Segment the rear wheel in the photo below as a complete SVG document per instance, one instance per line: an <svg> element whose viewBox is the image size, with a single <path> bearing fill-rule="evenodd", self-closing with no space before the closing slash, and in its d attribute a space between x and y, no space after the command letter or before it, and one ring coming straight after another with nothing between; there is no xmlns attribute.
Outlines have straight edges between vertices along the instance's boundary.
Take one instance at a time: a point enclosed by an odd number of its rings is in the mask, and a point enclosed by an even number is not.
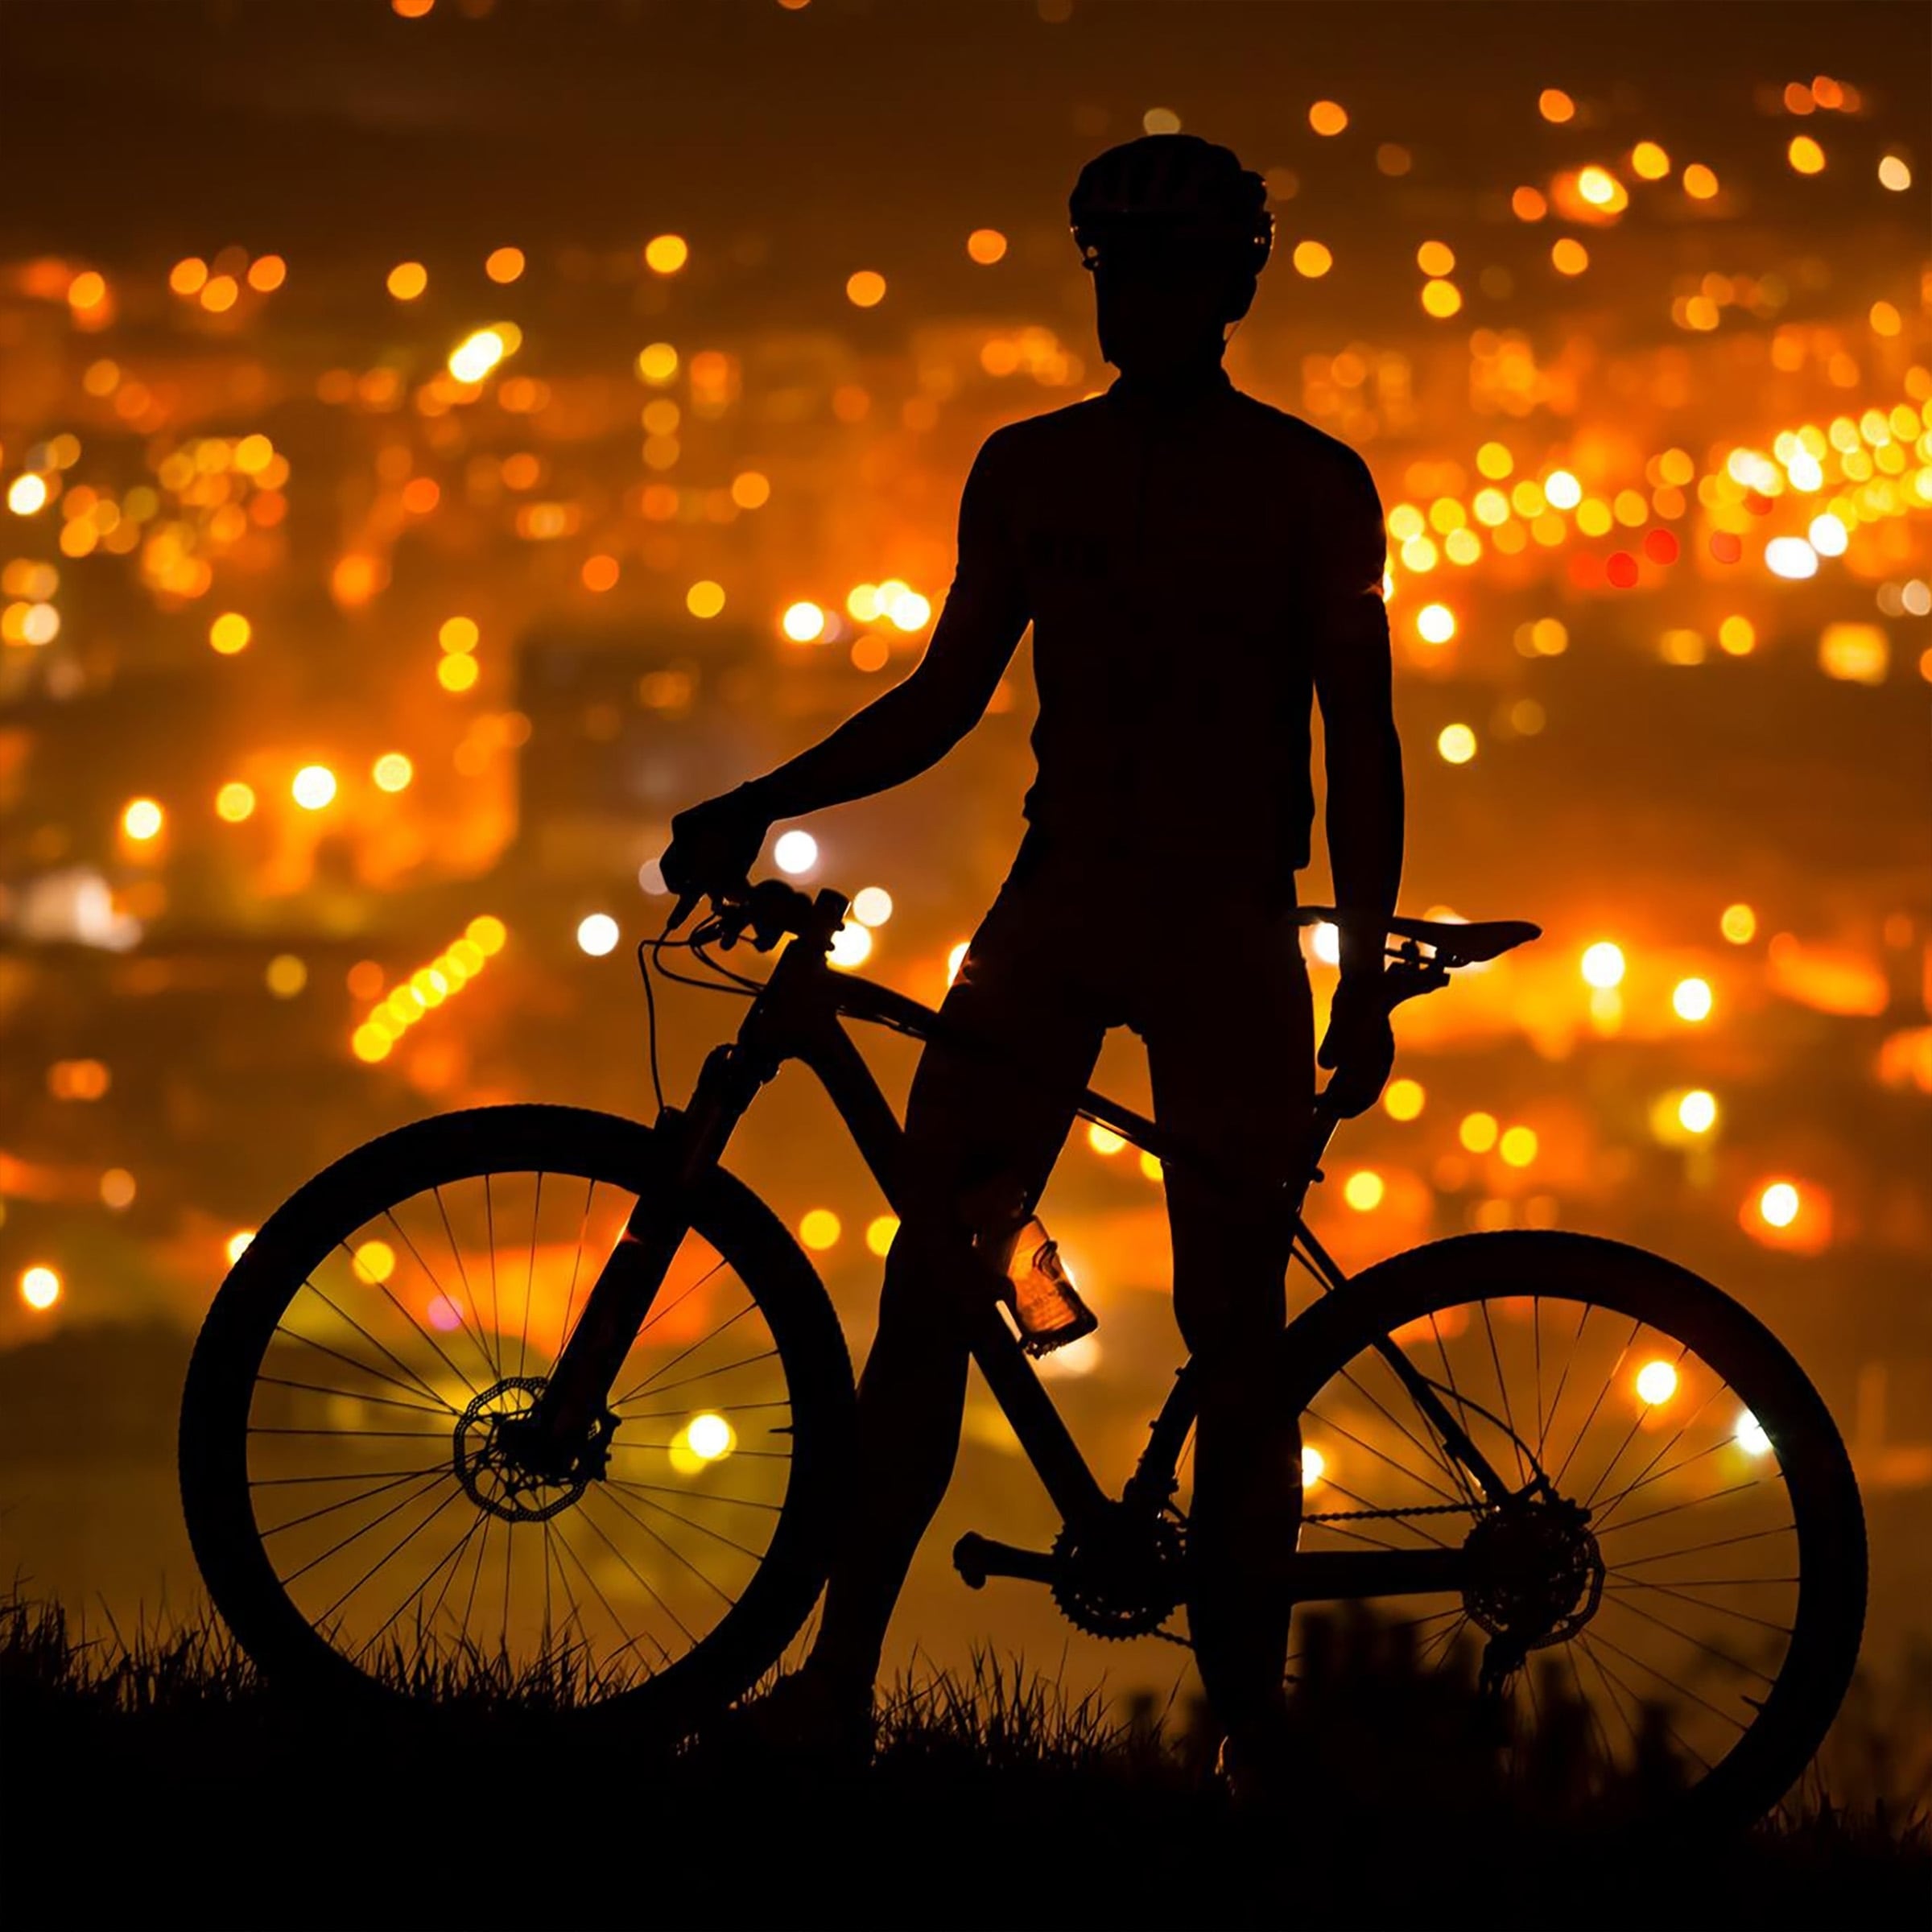
<svg viewBox="0 0 1932 1932"><path fill-rule="evenodd" d="M262 1228L219 1291L196 1346L184 1392L180 1462L187 1525L211 1596L246 1648L270 1675L308 1688L428 1700L468 1687L583 1711L609 1707L674 1736L737 1695L781 1656L822 1587L834 1478L850 1430L852 1377L841 1331L815 1273L779 1222L721 1170L700 1185L688 1233L613 1387L607 1460L552 1480L531 1476L514 1451L518 1419L527 1413L650 1174L650 1129L618 1118L563 1107L514 1106L444 1116L401 1129L348 1154L298 1191Z"/></svg>
<svg viewBox="0 0 1932 1932"><path fill-rule="evenodd" d="M1309 1310L1290 1331L1290 1372L1303 1447L1302 1551L1468 1550L1476 1577L1461 1591L1298 1608L1289 1669L1316 1783L1429 1809L1507 1801L1517 1813L1720 1828L1748 1823L1777 1804L1801 1776L1838 1709L1856 1662L1864 1609L1866 1558L1862 1513L1848 1458L1824 1405L1790 1354L1755 1318L1701 1278L1648 1252L1559 1232L1508 1232L1445 1240L1375 1266ZM1517 1499L1499 1508L1481 1492L1375 1344L1391 1335Z"/></svg>

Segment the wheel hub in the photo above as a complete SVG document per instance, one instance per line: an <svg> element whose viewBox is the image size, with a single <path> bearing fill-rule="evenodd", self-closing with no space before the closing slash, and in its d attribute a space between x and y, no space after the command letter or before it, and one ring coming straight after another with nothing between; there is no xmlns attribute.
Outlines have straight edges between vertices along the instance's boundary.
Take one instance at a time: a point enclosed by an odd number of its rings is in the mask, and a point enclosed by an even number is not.
<svg viewBox="0 0 1932 1932"><path fill-rule="evenodd" d="M1473 1621L1512 1653L1520 1655L1571 1638L1589 1621L1600 1604L1605 1569L1596 1540L1587 1526L1587 1512L1575 1502L1556 1499L1513 1502L1476 1522L1465 1543L1475 1574L1463 1593L1464 1608Z"/></svg>
<svg viewBox="0 0 1932 1932"><path fill-rule="evenodd" d="M457 1480L479 1508L508 1522L543 1521L575 1505L606 1467L615 1418L605 1414L579 1447L562 1462L536 1437L532 1418L547 1379L540 1377L506 1377L472 1398L453 1430L453 1465Z"/></svg>

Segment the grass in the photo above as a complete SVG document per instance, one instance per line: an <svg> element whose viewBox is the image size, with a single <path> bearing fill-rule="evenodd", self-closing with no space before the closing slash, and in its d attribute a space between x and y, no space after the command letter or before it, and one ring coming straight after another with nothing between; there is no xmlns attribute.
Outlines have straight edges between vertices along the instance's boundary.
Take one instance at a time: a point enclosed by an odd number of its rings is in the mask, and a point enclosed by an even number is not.
<svg viewBox="0 0 1932 1932"><path fill-rule="evenodd" d="M0 1867L0 1911L10 1926L1921 1926L1932 1889L1932 1849L1923 1809L1834 1804L1816 1780L1788 1810L1736 1843L1634 1860L1575 1831L1526 1835L1501 1822L1366 1803L1260 1818L1231 1812L1210 1775L1211 1736L1194 1713L1070 1691L1051 1677L983 1653L963 1673L931 1669L893 1685L881 1699L875 1764L863 1773L639 1751L617 1735L587 1736L559 1721L595 1687L567 1653L514 1681L485 1656L449 1658L415 1682L440 1700L440 1722L407 1727L284 1700L212 1620L89 1636L53 1604L0 1600L0 1711L5 1714L6 1855Z"/></svg>

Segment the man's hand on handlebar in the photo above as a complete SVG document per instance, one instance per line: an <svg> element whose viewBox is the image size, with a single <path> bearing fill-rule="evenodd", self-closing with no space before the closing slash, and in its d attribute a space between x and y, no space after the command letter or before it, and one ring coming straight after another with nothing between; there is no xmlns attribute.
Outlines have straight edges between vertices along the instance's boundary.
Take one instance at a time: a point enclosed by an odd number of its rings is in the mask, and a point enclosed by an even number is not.
<svg viewBox="0 0 1932 1932"><path fill-rule="evenodd" d="M1334 1075L1322 1092L1322 1099L1342 1118L1353 1117L1374 1104L1391 1071L1394 1048L1387 992L1375 976L1345 976L1338 983L1317 1062Z"/></svg>
<svg viewBox="0 0 1932 1932"><path fill-rule="evenodd" d="M671 823L672 840L659 861L666 885L678 898L668 930L675 930L706 894L744 894L749 870L756 861L772 822L745 786L694 806L675 815Z"/></svg>

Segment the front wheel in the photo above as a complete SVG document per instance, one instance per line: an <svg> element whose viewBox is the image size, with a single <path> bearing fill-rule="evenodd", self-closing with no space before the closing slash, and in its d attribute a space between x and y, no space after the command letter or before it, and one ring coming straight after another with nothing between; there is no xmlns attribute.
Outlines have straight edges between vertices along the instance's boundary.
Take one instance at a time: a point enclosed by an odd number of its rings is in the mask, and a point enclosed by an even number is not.
<svg viewBox="0 0 1932 1932"><path fill-rule="evenodd" d="M617 1707L650 1732L675 1738L738 1695L775 1662L804 1621L823 1583L836 1480L849 1436L853 1385L843 1335L816 1275L778 1220L734 1179L715 1170L695 1191L688 1232L610 1391L606 1455L553 1480L534 1480L514 1451L516 1435L652 1172L650 1129L578 1108L529 1105L477 1109L409 1125L349 1154L302 1188L266 1222L219 1290L197 1343L184 1390L179 1458L187 1527L209 1594L242 1645L269 1676L306 1690L427 1702L468 1686L582 1710Z"/></svg>
<svg viewBox="0 0 1932 1932"><path fill-rule="evenodd" d="M1472 1575L1460 1590L1298 1608L1289 1670L1316 1779L1340 1790L1357 1770L1366 1794L1429 1810L1505 1801L1518 1814L1721 1830L1750 1823L1777 1804L1802 1775L1839 1707L1856 1660L1864 1608L1867 1558L1862 1511L1848 1457L1825 1406L1791 1356L1752 1315L1700 1278L1645 1250L1594 1237L1539 1230L1471 1235L1438 1242L1374 1266L1310 1309L1289 1331L1290 1397L1300 1417L1304 1484L1301 1552L1467 1550ZM1393 1339L1517 1500L1501 1505L1484 1493L1377 1345Z"/></svg>

